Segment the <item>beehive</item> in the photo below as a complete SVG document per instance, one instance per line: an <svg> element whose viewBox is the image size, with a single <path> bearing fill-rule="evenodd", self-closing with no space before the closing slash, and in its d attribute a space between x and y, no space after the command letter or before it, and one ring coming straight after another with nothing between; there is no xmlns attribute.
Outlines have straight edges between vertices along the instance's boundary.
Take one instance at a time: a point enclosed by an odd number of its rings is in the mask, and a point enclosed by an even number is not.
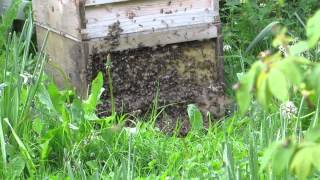
<svg viewBox="0 0 320 180"><path fill-rule="evenodd" d="M157 89L159 89L159 101L163 104L180 104L183 109L186 103L196 103L205 111L210 111L218 116L222 114L223 94L221 87L223 80L223 63L221 57L221 45L219 11L218 0L57 0L33 0L34 15L37 26L38 41L40 45L47 31L50 31L46 50L50 57L48 73L52 75L61 86L69 82L82 94L86 94L90 81L99 70L104 71L104 65L107 55L111 53L114 91L118 108L124 107L124 111L144 110L149 107ZM100 108L107 110L109 106L106 101ZM108 91L103 97L108 100Z"/></svg>

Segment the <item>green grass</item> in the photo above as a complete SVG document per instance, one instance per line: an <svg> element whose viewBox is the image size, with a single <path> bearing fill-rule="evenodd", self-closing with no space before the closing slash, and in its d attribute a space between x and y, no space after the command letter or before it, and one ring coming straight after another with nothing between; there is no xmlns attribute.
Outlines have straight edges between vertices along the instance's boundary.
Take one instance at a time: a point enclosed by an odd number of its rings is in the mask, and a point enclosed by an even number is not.
<svg viewBox="0 0 320 180"><path fill-rule="evenodd" d="M95 108L98 103L103 83L103 78L100 73L92 84L91 91L88 99L82 100L71 90L59 90L51 80L43 71L43 67L46 61L46 56L41 49L35 55L32 43L33 23L29 17L21 33L9 33L8 26L4 31L7 39L0 53L0 145L1 150L0 173L0 179L153 179L295 179L289 169L284 152L302 140L307 129L318 124L319 102L314 112L310 112L305 102L297 95L292 98L298 109L298 115L290 120L281 118L279 107L279 103L275 101L269 111L263 110L256 101L251 102L248 113L242 117L236 108L232 115L214 123L207 129L203 129L202 121L195 107L191 105L188 110L193 130L185 137L180 137L175 133L169 136L163 133L155 127L154 122L161 109L157 109L157 101L155 100L151 115L144 119L136 117L137 123L135 128L124 128L124 121L128 115L119 116L113 109L111 117L98 118L95 113ZM240 4L235 1L228 1L222 9L223 20L226 22L224 27L225 43L230 45L232 49L226 53L225 59L228 88L239 80L237 75L241 76L253 62L260 51L271 48L271 37L260 38L252 43L255 37L271 22L278 21L290 27L290 33L297 37L302 36L303 28L300 23L308 18L309 10L315 8L301 0L288 7L281 8L275 3L266 3L266 7L258 7L255 3ZM313 178L318 180L320 173L313 170ZM244 52L250 44L254 45L249 52ZM230 87L228 93L232 99L234 93ZM274 149L279 147L285 150L274 153ZM280 142L280 146L274 146L275 142ZM300 14L298 20L294 14ZM293 145L289 143L289 139L293 141ZM284 167L284 171L276 171ZM249 32L250 27L255 33ZM112 93L112 83L109 87ZM247 16L238 16L243 13ZM315 5L318 1L312 1Z"/></svg>

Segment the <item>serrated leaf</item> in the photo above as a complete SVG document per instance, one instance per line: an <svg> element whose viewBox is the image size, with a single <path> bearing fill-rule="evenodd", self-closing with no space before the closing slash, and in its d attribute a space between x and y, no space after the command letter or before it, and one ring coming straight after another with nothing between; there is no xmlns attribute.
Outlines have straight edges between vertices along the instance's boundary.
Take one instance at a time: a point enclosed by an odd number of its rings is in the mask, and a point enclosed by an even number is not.
<svg viewBox="0 0 320 180"><path fill-rule="evenodd" d="M289 96L288 89L288 84L287 80L285 76L282 72L275 68L272 68L268 75L268 83L269 89L273 96L283 102L288 100Z"/></svg>
<svg viewBox="0 0 320 180"><path fill-rule="evenodd" d="M187 110L188 114L191 125L193 131L199 131L203 129L203 119L202 114L196 105L192 104L189 104Z"/></svg>
<svg viewBox="0 0 320 180"><path fill-rule="evenodd" d="M307 35L310 48L311 47L315 46L319 40L320 39L320 35L319 31L320 27L320 11L317 11L315 15L308 20L307 27L306 26Z"/></svg>

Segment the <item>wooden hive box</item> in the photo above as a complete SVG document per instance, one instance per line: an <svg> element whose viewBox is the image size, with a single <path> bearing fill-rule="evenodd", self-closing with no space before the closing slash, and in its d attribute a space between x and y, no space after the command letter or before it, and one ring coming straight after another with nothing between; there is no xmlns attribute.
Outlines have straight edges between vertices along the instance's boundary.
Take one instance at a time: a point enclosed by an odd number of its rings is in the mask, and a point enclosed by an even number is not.
<svg viewBox="0 0 320 180"><path fill-rule="evenodd" d="M220 22L218 0L45 0L33 0L34 16L37 27L37 35L39 44L43 42L46 31L50 31L46 50L50 57L48 72L54 77L58 84L65 86L69 81L83 95L87 93L88 85L99 70L104 71L105 58L110 52L112 59L112 71L117 107L124 107L124 111L144 110L146 106L150 106L154 93L159 89L159 101L164 104L182 104L185 110L185 103L196 103L205 111L209 111L220 117L223 112L223 93L220 86L223 82L223 64L221 56ZM99 108L106 109L110 108L107 102ZM103 98L108 99L108 91Z"/></svg>

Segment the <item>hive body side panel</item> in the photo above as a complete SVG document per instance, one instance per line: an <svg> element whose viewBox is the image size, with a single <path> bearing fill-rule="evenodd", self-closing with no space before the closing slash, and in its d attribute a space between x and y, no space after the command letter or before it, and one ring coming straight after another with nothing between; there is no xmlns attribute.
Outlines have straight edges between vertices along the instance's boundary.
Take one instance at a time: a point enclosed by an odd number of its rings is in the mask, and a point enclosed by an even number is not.
<svg viewBox="0 0 320 180"><path fill-rule="evenodd" d="M46 67L46 71L55 81L59 87L75 87L78 93L84 97L87 93L87 87L86 72L87 58L86 47L84 43L78 42L62 36L57 34L53 32L50 32L48 38L47 44L45 50L49 57L49 60ZM37 34L38 44L43 44L44 38L48 30L37 25Z"/></svg>
<svg viewBox="0 0 320 180"><path fill-rule="evenodd" d="M208 33L204 39L203 32L198 27L202 26L201 29L205 31L205 29L211 29L207 31L213 32L215 28L212 25L219 22L219 13L214 0L173 0L169 1L157 0L147 1L140 0L138 1L131 1L116 3L107 3L100 5L86 7L86 28L82 30L83 39L88 40L97 39L101 40L109 35L110 31L109 27L119 21L121 31L120 36L127 39L123 49L131 43L134 44L139 44L141 42L133 42L138 41L136 37L140 34L144 36L148 39L152 38L159 39L158 36L163 41L167 41L160 44L167 44L193 40L199 40L217 37L217 34L213 33ZM192 39L185 38L183 39L178 36L186 30L184 29L191 29L195 29ZM177 34L176 37L172 35ZM170 37L167 36L171 33ZM158 45L157 43L152 45Z"/></svg>
<svg viewBox="0 0 320 180"><path fill-rule="evenodd" d="M80 10L79 9L82 0L33 0L32 3L33 3L34 17L37 25L44 27L48 29L61 35L68 36L71 38L81 40L80 30L81 28Z"/></svg>

